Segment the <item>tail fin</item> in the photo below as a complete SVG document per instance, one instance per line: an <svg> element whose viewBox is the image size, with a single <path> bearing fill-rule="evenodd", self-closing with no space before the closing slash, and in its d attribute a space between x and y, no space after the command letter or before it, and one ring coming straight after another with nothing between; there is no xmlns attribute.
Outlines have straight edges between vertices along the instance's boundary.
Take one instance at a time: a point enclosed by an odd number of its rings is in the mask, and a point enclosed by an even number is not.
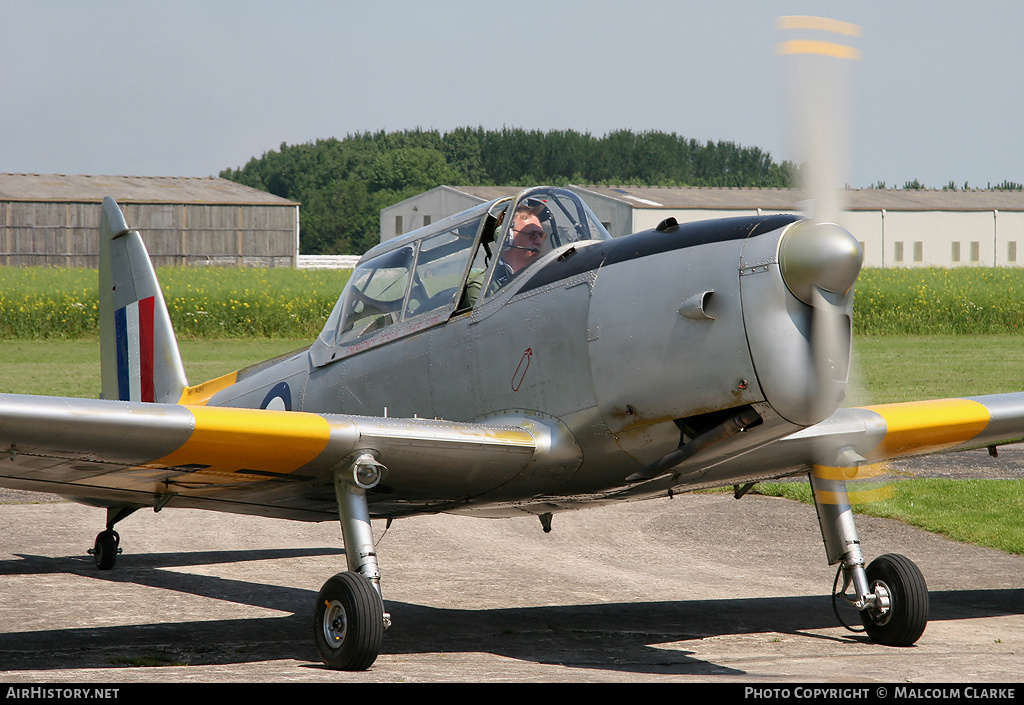
<svg viewBox="0 0 1024 705"><path fill-rule="evenodd" d="M99 281L102 398L171 403L178 402L187 383L171 320L148 253L138 231L129 230L122 212L114 200L108 196L102 204Z"/></svg>

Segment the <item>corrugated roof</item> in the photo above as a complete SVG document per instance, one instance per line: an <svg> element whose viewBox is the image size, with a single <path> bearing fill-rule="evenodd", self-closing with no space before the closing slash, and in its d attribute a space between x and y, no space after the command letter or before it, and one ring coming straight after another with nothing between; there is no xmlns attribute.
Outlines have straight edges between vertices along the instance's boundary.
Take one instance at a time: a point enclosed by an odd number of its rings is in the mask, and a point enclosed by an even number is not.
<svg viewBox="0 0 1024 705"><path fill-rule="evenodd" d="M292 201L224 179L212 177L169 177L20 174L1 173L0 178L0 200L13 201L69 202L86 202L101 201L107 194L120 203L195 203L261 205L296 205Z"/></svg>
<svg viewBox="0 0 1024 705"><path fill-rule="evenodd" d="M504 197L514 196L528 188L524 186L451 186L438 188L449 188L472 196L478 198L481 202L485 202Z"/></svg>
<svg viewBox="0 0 1024 705"><path fill-rule="evenodd" d="M578 188L618 200L639 208L694 209L735 209L796 210L807 195L797 189L645 187L625 186L579 186ZM949 191L945 190L912 190L846 189L847 207L852 210L933 211L1024 211L1024 191L992 190Z"/></svg>

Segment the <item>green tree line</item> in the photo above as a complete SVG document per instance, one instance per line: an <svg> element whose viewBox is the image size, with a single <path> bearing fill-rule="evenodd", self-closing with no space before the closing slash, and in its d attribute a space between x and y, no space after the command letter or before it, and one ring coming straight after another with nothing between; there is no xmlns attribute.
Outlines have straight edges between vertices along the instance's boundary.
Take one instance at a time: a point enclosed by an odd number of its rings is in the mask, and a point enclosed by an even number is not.
<svg viewBox="0 0 1024 705"><path fill-rule="evenodd" d="M585 184L740 187L791 187L796 173L790 162L777 163L763 150L727 142L700 142L671 133L615 131L599 137L570 130L541 132L514 128L495 130L465 127L443 133L433 130L363 133L296 145L281 144L280 148L252 159L241 168L223 170L219 176L301 203L301 249L304 254L360 254L379 241L379 210L437 185L507 185L511 186Z"/></svg>

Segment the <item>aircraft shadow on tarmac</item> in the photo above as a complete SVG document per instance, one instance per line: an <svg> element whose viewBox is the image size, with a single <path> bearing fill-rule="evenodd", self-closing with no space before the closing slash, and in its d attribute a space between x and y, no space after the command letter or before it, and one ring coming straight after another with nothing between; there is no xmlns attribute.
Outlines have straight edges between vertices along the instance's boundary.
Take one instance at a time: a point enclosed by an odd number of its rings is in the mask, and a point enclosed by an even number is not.
<svg viewBox="0 0 1024 705"><path fill-rule="evenodd" d="M829 596L791 597L557 605L521 608L473 609L442 608L385 600L396 625L386 633L382 654L458 653L483 652L529 662L642 673L725 674L741 672L690 656L684 642L714 636L799 633L838 626ZM90 557L47 557L17 554L19 559L0 561L0 577L63 574L160 589L289 613L285 616L255 616L243 619L176 621L173 613L154 614L153 623L117 626L69 625L67 616L54 609L54 629L0 633L0 671L19 671L115 667L129 662L118 655L150 653L168 662L193 665L255 662L278 659L308 660L310 668L322 668L310 638L313 591L167 570L187 566L344 554L335 548L145 554L134 554L130 563L111 571L97 571ZM956 620L1024 614L1024 588L931 592L931 620ZM85 616L97 606L87 604L89 596L76 596L83 610L66 605L61 609ZM870 642L862 633L844 632L842 636L814 635L818 638ZM855 611L840 607L845 621L860 626Z"/></svg>

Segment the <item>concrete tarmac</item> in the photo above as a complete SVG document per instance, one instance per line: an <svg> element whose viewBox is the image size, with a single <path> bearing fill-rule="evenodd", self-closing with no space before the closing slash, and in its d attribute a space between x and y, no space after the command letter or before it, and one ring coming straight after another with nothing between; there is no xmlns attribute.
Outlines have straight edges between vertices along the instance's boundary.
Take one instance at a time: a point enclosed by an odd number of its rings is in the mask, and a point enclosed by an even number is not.
<svg viewBox="0 0 1024 705"><path fill-rule="evenodd" d="M872 683L1013 683L1021 680L1024 651L1024 557L957 543L892 521L857 517L862 544L868 558L887 552L904 553L921 567L930 590L931 620L919 643L904 649L878 646L839 625L829 597L836 569L827 565L814 509L794 502L749 495L737 501L729 494L690 495L556 515L549 535L535 518L495 520L445 516L398 519L386 533L375 523L386 604L395 624L385 634L383 652L368 672L343 674L322 668L312 641L312 606L322 582L345 566L339 523L308 524L188 510L140 511L118 524L123 552L114 570L100 572L86 552L104 521L104 511L66 502L27 503L40 497L15 493L14 503L0 505L0 673L0 681L59 683L221 682L593 682ZM858 624L854 610L841 607L843 619Z"/></svg>

